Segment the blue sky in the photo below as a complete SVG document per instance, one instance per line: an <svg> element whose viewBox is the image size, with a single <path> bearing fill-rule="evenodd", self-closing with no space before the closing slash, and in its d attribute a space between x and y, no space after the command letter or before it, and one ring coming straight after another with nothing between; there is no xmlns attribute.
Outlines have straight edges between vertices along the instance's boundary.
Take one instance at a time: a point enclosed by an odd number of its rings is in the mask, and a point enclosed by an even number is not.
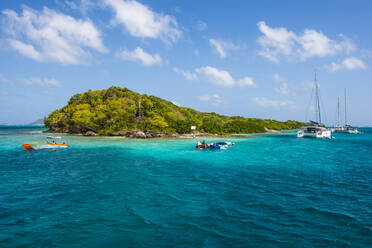
<svg viewBox="0 0 372 248"><path fill-rule="evenodd" d="M183 1L67 0L43 1L29 0L0 1L0 123L25 124L44 117L52 111L65 105L72 95L91 89L103 89L115 85L128 88L134 91L158 96L184 106L199 110L224 114L283 120L292 119L303 121L312 118L312 109L309 105L315 68L318 73L326 124L334 124L337 114L337 96L343 101L343 90L347 87L349 120L356 125L372 125L371 91L372 32L371 25L372 1L200 1Z"/></svg>

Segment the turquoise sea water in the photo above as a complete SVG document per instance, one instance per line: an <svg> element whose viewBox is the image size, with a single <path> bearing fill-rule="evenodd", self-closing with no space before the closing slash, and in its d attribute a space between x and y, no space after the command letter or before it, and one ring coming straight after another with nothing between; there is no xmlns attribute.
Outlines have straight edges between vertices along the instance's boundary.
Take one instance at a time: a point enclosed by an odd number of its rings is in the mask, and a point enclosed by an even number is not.
<svg viewBox="0 0 372 248"><path fill-rule="evenodd" d="M198 151L194 149L195 141L188 139L135 140L114 138L67 136L70 145L69 149L29 152L20 147L23 142L41 141L44 136L40 128L22 127L1 127L0 132L0 247L236 247L372 247L372 129L363 129L364 135L337 135L335 140L297 139L293 133L281 135L257 135L250 139L235 139L236 145L228 150L220 151Z"/></svg>

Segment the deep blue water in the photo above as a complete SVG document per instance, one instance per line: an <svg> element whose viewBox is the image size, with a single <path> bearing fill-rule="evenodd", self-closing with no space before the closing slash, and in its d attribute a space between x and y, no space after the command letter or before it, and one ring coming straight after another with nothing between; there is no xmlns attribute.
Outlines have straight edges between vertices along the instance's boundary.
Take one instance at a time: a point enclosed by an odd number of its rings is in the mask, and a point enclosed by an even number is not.
<svg viewBox="0 0 372 248"><path fill-rule="evenodd" d="M24 127L20 128L2 127L0 131L0 247L236 247L372 247L372 129L364 129L363 135L337 135L335 140L297 139L293 133L282 135L257 135L250 139L237 139L234 147L224 151L198 151L194 149L195 141L188 139L132 140L120 138L106 138L67 136L70 145L70 149L29 152L23 150L22 143L42 140L46 135L38 128Z"/></svg>

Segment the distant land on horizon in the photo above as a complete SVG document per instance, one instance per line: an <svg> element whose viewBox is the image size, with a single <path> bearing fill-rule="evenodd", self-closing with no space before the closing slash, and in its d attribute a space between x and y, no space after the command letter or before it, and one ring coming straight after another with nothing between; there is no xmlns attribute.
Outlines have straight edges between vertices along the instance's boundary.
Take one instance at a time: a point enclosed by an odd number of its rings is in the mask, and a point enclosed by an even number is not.
<svg viewBox="0 0 372 248"><path fill-rule="evenodd" d="M40 119L39 119L31 123L25 125L34 126L44 126L44 118Z"/></svg>

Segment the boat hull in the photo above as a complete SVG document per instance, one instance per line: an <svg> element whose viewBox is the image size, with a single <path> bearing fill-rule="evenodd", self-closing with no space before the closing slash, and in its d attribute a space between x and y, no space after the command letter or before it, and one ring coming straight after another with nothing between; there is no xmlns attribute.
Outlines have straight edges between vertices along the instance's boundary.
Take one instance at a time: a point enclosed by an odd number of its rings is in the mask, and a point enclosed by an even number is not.
<svg viewBox="0 0 372 248"><path fill-rule="evenodd" d="M26 143L21 145L28 150L34 150L49 149L53 149L68 148L68 144L59 144L43 143L36 142L32 143Z"/></svg>
<svg viewBox="0 0 372 248"><path fill-rule="evenodd" d="M327 131L315 132L308 132L300 131L297 133L297 137L300 138L332 138L331 131L329 130L325 130Z"/></svg>
<svg viewBox="0 0 372 248"><path fill-rule="evenodd" d="M355 129L351 129L347 130L348 133L353 134L361 134L361 132L359 130Z"/></svg>

